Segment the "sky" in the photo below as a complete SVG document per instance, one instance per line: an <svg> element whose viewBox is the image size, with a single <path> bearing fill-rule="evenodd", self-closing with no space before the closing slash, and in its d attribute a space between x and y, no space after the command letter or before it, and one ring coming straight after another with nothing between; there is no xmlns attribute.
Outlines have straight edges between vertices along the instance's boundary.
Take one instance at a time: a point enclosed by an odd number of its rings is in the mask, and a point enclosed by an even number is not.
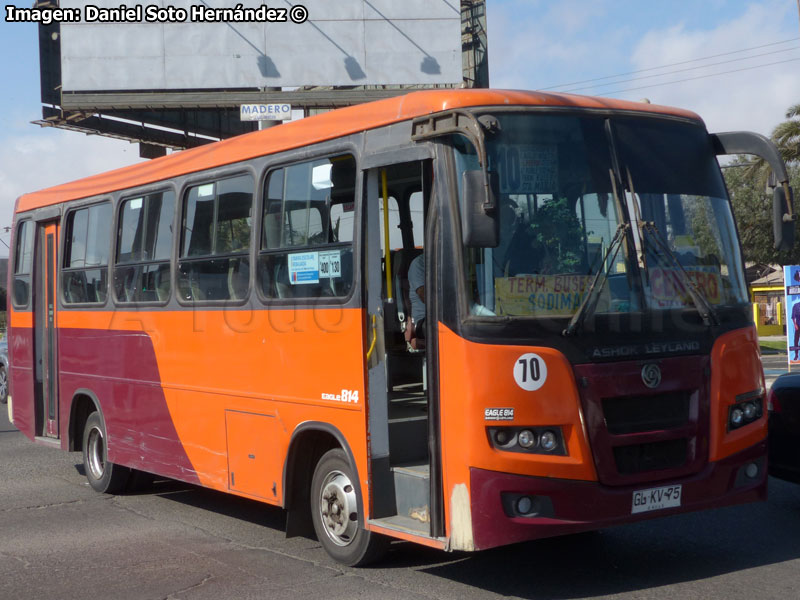
<svg viewBox="0 0 800 600"><path fill-rule="evenodd" d="M554 90L635 100L646 98L655 103L691 109L702 116L710 131L749 130L768 135L783 118L788 107L800 101L800 18L797 0L487 0L490 84L497 88ZM0 256L5 256L14 203L18 195L139 161L137 146L128 142L40 127L29 122L41 118L36 25L0 22L0 75L5 83L0 94ZM30 0L15 5L30 8Z"/></svg>

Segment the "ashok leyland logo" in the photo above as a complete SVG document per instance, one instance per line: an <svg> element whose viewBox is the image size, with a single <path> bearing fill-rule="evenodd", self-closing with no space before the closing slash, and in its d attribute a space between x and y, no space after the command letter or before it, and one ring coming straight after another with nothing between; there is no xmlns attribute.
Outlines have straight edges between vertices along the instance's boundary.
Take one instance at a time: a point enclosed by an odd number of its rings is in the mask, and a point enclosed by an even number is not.
<svg viewBox="0 0 800 600"><path fill-rule="evenodd" d="M648 388L655 388L659 386L661 382L661 371L658 365L654 364L648 364L643 366L641 374L643 382Z"/></svg>

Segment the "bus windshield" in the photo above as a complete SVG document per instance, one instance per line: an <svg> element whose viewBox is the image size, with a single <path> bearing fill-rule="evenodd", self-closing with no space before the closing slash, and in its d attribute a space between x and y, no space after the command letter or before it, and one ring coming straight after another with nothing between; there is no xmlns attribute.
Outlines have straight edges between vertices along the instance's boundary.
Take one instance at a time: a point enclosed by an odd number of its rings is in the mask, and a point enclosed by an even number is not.
<svg viewBox="0 0 800 600"><path fill-rule="evenodd" d="M675 120L626 117L591 117L528 113L499 113L499 131L487 138L487 150L499 213L499 244L493 248L465 248L465 267L471 315L513 317L570 317L578 311L596 275L603 271L602 286L597 289L596 313L620 313L696 306L686 287L693 285L711 307L738 305L748 302L733 218L721 174L703 126ZM456 137L454 143L459 185L462 171L479 168L476 152L466 138Z"/></svg>

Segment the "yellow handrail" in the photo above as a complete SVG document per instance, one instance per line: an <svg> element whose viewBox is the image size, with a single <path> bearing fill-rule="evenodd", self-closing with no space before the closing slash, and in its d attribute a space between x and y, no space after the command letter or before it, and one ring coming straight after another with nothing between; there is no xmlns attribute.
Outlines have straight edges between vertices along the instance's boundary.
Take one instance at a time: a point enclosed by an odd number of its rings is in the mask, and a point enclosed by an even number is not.
<svg viewBox="0 0 800 600"><path fill-rule="evenodd" d="M368 364L370 360L375 348L377 339L376 315L372 314L372 335L373 333L372 341L368 350L366 357Z"/></svg>

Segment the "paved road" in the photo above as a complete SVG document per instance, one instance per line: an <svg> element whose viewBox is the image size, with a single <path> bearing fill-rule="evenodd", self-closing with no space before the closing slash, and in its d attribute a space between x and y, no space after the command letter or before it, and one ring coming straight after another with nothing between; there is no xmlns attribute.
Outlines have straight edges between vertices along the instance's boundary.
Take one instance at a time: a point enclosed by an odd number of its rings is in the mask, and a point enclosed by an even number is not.
<svg viewBox="0 0 800 600"><path fill-rule="evenodd" d="M681 516L592 533L541 541L475 554L447 554L404 543L394 543L386 562L377 567L359 570L341 567L330 561L314 540L284 538L282 510L172 482L159 482L151 493L113 497L94 493L79 472L80 457L32 444L7 423L3 409L0 424L0 599L179 599L183 600L264 598L275 599L403 599L587 598L708 599L797 598L800 594L800 486L771 480L770 502Z"/></svg>

